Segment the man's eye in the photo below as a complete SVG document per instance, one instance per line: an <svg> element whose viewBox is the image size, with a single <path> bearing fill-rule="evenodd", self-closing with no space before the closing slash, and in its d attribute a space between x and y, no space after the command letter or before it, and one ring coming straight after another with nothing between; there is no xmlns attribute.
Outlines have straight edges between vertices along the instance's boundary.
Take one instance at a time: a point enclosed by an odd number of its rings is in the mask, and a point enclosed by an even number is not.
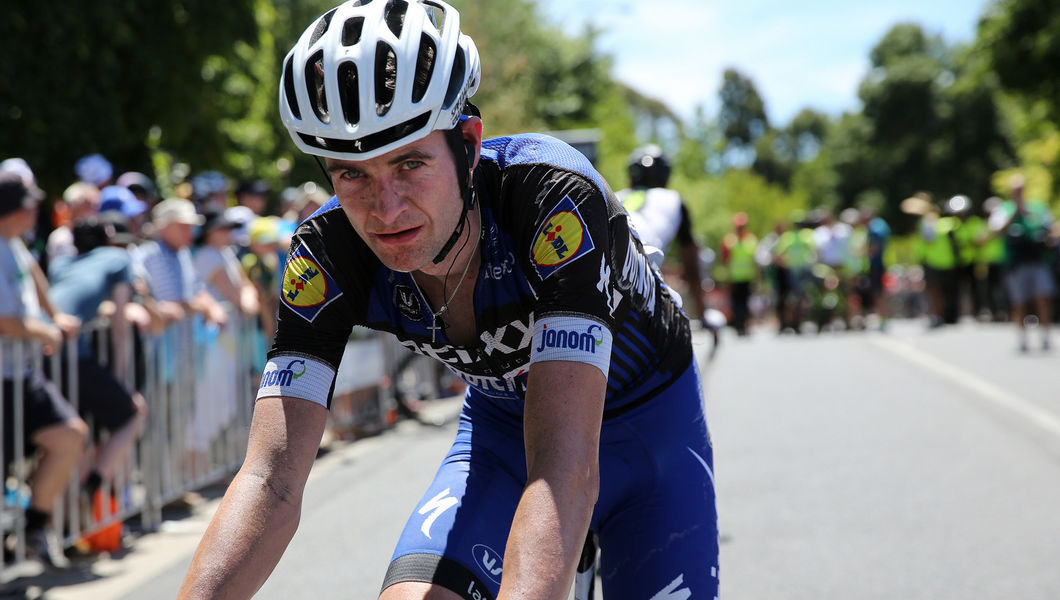
<svg viewBox="0 0 1060 600"><path fill-rule="evenodd" d="M403 168L406 170L414 170L424 165L423 161L415 160L408 160L403 163Z"/></svg>
<svg viewBox="0 0 1060 600"><path fill-rule="evenodd" d="M360 171L352 170L346 170L341 173L340 178L347 180L353 180L362 177L362 173Z"/></svg>

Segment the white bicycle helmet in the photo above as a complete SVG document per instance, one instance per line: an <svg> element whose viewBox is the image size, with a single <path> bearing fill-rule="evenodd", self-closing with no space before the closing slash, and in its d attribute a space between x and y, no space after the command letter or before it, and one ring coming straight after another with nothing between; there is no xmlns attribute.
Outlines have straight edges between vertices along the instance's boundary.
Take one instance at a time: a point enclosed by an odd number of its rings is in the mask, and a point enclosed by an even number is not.
<svg viewBox="0 0 1060 600"><path fill-rule="evenodd" d="M305 31L285 59L279 91L279 106L282 119L296 145L306 153L343 160L364 160L378 156L439 130L452 129L458 122L467 100L478 88L481 70L477 49L472 39L460 33L458 11L440 0L350 0L323 15Z"/></svg>

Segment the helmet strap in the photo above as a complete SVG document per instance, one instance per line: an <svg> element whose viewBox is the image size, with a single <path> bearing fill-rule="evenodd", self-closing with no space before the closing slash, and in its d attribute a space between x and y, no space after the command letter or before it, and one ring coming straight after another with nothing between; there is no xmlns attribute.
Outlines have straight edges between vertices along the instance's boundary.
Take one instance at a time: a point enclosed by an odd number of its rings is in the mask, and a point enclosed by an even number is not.
<svg viewBox="0 0 1060 600"><path fill-rule="evenodd" d="M469 211L474 209L476 202L476 195L472 180L472 166L474 162L475 149L473 144L463 139L462 131L459 125L446 131L445 136L457 167L457 176L463 202L461 216L453 232L445 244L433 260L433 264L439 264L444 260L462 234L468 220L467 216ZM463 162L463 169L459 163Z"/></svg>

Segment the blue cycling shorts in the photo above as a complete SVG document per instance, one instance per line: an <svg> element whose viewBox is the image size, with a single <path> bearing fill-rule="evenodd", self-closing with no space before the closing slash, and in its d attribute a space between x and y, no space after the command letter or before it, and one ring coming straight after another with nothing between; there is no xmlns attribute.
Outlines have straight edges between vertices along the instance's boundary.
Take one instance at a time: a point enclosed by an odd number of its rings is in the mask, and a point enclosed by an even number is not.
<svg viewBox="0 0 1060 600"><path fill-rule="evenodd" d="M601 579L604 597L610 600L647 600L653 598L716 598L718 591L718 535L713 476L713 460L697 369L694 363L667 389L634 410L603 422L600 451L600 493L589 527L599 538ZM494 599L498 592L503 571L503 554L513 516L527 478L521 421L491 405L491 400L476 391L467 392L456 438L434 479L411 516L397 544L383 587L406 581L430 582L451 590L470 600Z"/></svg>

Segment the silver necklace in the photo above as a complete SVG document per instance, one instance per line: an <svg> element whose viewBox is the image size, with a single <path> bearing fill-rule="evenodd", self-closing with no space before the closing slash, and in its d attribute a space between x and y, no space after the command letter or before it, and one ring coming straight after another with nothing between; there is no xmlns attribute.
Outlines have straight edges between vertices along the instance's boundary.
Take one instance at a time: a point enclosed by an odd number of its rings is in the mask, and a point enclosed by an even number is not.
<svg viewBox="0 0 1060 600"><path fill-rule="evenodd" d="M441 306L438 311L431 311L432 319L431 325L427 329L431 330L432 339L432 343L436 342L436 332L444 327L437 324L438 320L448 307L455 297L462 283L465 278L475 254L478 244L475 245L468 259L463 272L452 293L446 301ZM419 294L427 304L429 311L431 306L426 296L419 287L416 281L414 274L410 272L410 276L414 286ZM443 283L443 299L444 297L444 281Z"/></svg>

